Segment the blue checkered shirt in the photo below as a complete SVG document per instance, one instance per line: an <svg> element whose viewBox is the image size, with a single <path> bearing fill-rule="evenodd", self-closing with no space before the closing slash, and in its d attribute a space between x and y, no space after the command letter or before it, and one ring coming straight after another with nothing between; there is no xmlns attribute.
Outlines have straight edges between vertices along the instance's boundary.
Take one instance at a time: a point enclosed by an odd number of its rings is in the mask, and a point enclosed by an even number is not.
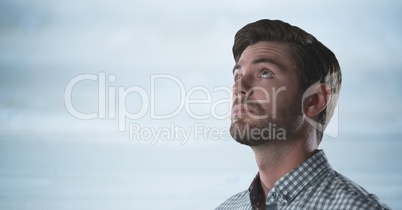
<svg viewBox="0 0 402 210"><path fill-rule="evenodd" d="M381 203L375 195L369 193L364 189L347 178L343 176L331 168L323 151L319 151L313 156L307 160L277 181L274 186L270 191L266 199L266 209L273 210L347 210L351 209L356 210L366 210L391 209L386 205ZM259 174L257 175L248 189L233 196L217 207L217 210L245 210L258 209L260 196L264 196L260 181Z"/></svg>

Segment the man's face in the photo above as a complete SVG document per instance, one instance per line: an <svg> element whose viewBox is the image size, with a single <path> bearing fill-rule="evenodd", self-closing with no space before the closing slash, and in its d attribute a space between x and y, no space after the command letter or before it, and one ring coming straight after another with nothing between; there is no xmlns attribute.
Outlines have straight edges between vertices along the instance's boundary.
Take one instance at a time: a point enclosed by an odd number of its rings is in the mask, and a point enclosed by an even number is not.
<svg viewBox="0 0 402 210"><path fill-rule="evenodd" d="M271 140L283 140L288 139L295 135L300 128L303 118L301 102L301 95L298 84L298 79L293 61L289 52L288 46L280 43L264 41L248 46L243 52L234 68L233 74L234 78L233 94L232 121L230 132L233 138L240 143L252 146L263 144Z"/></svg>

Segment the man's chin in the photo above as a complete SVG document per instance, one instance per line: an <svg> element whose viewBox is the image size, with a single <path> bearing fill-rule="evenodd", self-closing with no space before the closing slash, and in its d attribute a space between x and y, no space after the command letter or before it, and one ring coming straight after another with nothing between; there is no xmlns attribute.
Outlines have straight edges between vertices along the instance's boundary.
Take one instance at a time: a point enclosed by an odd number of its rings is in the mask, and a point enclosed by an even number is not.
<svg viewBox="0 0 402 210"><path fill-rule="evenodd" d="M242 120L238 119L238 120L232 122L230 129L230 133L233 138L238 142L245 145L252 146L256 146L265 144L269 142L276 141L280 141L286 140L287 137L285 129L276 125L275 123L271 122L264 124L254 124L246 122Z"/></svg>
<svg viewBox="0 0 402 210"><path fill-rule="evenodd" d="M258 146L263 145L268 143L270 141L260 140L256 140L244 139L234 138L236 141L237 142L244 145L251 146L251 147L254 146Z"/></svg>
<svg viewBox="0 0 402 210"><path fill-rule="evenodd" d="M252 138L250 131L250 124L243 121L244 120L239 119L231 123L230 129L230 133L233 139L239 143L244 145L251 146L257 146L265 143L264 141L260 139L256 139Z"/></svg>

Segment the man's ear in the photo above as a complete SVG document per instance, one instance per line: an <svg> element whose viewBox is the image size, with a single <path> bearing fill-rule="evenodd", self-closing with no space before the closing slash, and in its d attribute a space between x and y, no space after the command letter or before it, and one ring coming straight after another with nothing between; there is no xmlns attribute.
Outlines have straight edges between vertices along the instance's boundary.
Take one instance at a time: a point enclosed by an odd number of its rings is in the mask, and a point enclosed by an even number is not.
<svg viewBox="0 0 402 210"><path fill-rule="evenodd" d="M315 87L309 90L311 91L308 95L303 101L303 110L305 115L310 118L314 118L315 117L324 110L326 106L327 106L330 99L330 95L331 93L329 88L327 84L321 83L319 83L313 86Z"/></svg>

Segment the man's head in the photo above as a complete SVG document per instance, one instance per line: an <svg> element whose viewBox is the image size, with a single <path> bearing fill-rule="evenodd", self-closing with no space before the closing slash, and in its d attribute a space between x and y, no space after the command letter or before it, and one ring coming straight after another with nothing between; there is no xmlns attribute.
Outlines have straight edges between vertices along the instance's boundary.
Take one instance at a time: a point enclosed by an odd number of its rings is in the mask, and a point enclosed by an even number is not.
<svg viewBox="0 0 402 210"><path fill-rule="evenodd" d="M234 70L235 84L233 88L233 102L231 133L234 138L241 143L252 145L262 144L266 140L279 140L291 138L302 133L301 131L306 128L306 123L309 119L310 125L316 128L316 135L318 143L321 141L324 130L334 112L341 83L341 73L339 64L334 54L313 36L299 28L277 20L261 20L245 26L236 33L233 49L233 53L236 64ZM312 120L318 124L311 124Z"/></svg>

